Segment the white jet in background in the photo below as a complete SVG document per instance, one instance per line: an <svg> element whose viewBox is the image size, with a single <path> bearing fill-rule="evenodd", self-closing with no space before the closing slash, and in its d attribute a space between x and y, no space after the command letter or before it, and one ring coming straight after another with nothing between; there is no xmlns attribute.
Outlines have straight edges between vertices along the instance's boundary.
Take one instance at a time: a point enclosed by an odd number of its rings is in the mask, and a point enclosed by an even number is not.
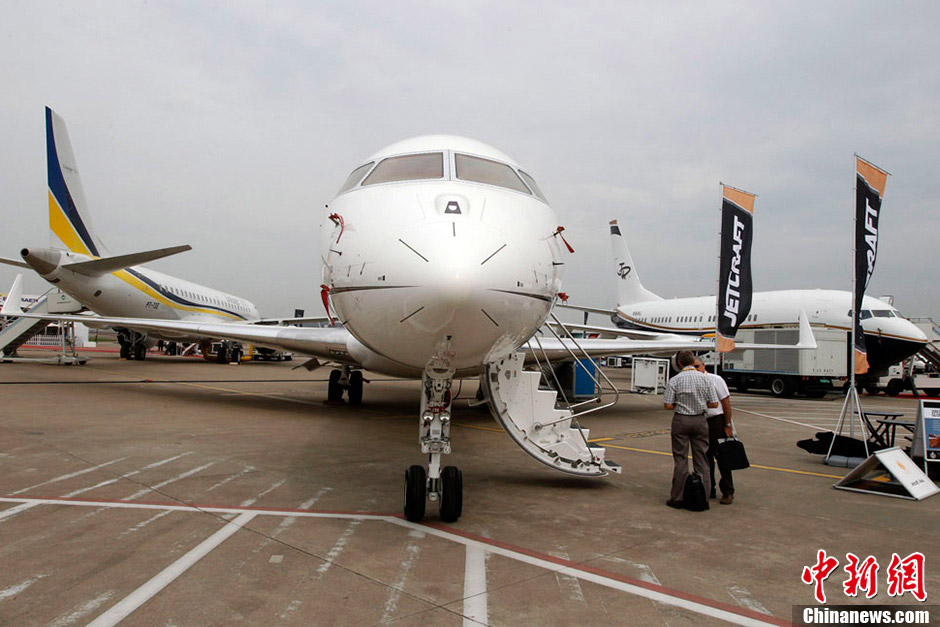
<svg viewBox="0 0 940 627"><path fill-rule="evenodd" d="M23 248L20 253L23 261L0 258L0 262L33 269L44 279L76 300L84 307L102 316L214 322L256 321L260 319L257 307L246 299L140 266L144 263L190 250L190 246L186 245L110 257L93 227L78 168L64 120L47 106L45 110L46 131L49 229L52 235L64 248ZM117 327L122 357L143 360L148 346L153 346L158 339L197 342L207 338L197 335L169 337L155 330L145 333L135 332L127 327ZM217 357L224 362L228 356L220 353ZM238 348L223 345L222 351Z"/></svg>
<svg viewBox="0 0 940 627"><path fill-rule="evenodd" d="M643 286L633 259L616 220L609 223L618 296L618 302L614 310L575 306L568 307L609 316L622 330L652 337L704 336L715 332L716 299L714 295L697 297L664 299ZM851 324L852 295L847 291L812 289L754 292L750 313L739 329L744 330L765 330L798 327L804 311L811 327L849 332ZM861 313L861 324L864 331L872 377L923 349L928 341L926 335L911 322L900 315L897 309L882 300L865 296ZM580 325L570 326L600 332L610 329ZM792 392L795 388L783 386L781 393Z"/></svg>

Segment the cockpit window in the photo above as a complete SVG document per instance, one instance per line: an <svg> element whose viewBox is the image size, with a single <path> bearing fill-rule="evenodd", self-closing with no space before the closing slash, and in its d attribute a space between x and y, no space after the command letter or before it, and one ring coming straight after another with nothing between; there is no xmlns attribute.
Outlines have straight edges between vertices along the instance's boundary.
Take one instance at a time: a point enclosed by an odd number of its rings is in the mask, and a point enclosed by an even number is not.
<svg viewBox="0 0 940 627"><path fill-rule="evenodd" d="M531 176L524 172L520 170L519 174L532 192L539 198L547 203L547 200L545 196L537 185L535 181Z"/></svg>
<svg viewBox="0 0 940 627"><path fill-rule="evenodd" d="M885 318L896 317L896 314L891 310L873 310L871 313L872 316L878 318Z"/></svg>
<svg viewBox="0 0 940 627"><path fill-rule="evenodd" d="M457 179L498 186L527 194L531 193L517 174L509 165L490 160L463 154L455 154L456 175Z"/></svg>
<svg viewBox="0 0 940 627"><path fill-rule="evenodd" d="M435 179L443 178L443 152L391 157L382 160L362 183L363 186L384 183L414 180Z"/></svg>
<svg viewBox="0 0 940 627"><path fill-rule="evenodd" d="M370 162L359 167L352 171L343 185L337 193L337 195L341 194L355 187L375 162Z"/></svg>

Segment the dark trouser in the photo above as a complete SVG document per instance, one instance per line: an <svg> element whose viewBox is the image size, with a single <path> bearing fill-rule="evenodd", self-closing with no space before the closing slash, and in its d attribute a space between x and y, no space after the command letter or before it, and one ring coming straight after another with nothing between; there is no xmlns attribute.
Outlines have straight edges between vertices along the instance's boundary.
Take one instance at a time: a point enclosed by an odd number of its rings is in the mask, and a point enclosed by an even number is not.
<svg viewBox="0 0 940 627"><path fill-rule="evenodd" d="M706 454L710 471L711 480L710 489L713 496L716 492L715 475L716 456L718 445L718 440L726 438L725 429L725 419L724 414L718 414L720 415L708 417L709 443ZM731 470L718 460L718 469L720 473L720 480L718 483L718 487L723 495L733 495L734 489Z"/></svg>
<svg viewBox="0 0 940 627"><path fill-rule="evenodd" d="M706 457L706 453L708 446L708 427L704 415L692 416L674 414L671 429L672 451L674 459L674 471L670 498L674 501L682 501L686 479L689 474L688 457L690 445L693 461L694 472L701 476L704 485L709 486L710 478Z"/></svg>

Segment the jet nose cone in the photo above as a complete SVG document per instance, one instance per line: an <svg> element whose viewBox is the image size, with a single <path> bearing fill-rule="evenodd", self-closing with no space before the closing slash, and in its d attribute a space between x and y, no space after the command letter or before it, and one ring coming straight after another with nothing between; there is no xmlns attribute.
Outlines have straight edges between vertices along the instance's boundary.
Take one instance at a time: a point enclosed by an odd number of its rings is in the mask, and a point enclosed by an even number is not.
<svg viewBox="0 0 940 627"><path fill-rule="evenodd" d="M62 253L59 250L46 248L32 249L23 248L20 253L23 260L41 275L47 275L54 271L58 266L60 262Z"/></svg>

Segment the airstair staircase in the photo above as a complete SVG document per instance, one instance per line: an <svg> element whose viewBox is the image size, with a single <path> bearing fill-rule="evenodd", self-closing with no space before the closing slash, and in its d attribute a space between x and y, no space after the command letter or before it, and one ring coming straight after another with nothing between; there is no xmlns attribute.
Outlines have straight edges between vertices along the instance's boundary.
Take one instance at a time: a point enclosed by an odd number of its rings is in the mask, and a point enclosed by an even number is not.
<svg viewBox="0 0 940 627"><path fill-rule="evenodd" d="M932 365L936 370L940 371L940 347L936 342L932 342L925 345L925 346L917 355Z"/></svg>
<svg viewBox="0 0 940 627"><path fill-rule="evenodd" d="M9 321L0 332L0 353L5 357L11 357L15 355L17 349L52 323L52 321L32 318L18 317ZM27 313L42 314L49 313L48 302L48 296L42 296Z"/></svg>
<svg viewBox="0 0 940 627"><path fill-rule="evenodd" d="M523 450L542 463L569 474L584 476L603 476L611 472L619 474L622 470L620 465L605 458L605 449L589 441L589 430L578 425L577 416L612 405L616 401L575 414L576 407L600 400L600 396L571 405L565 398L561 404L558 397L560 388L552 389L545 369L552 373L551 364L540 360L538 370L525 370L526 353L515 352L489 364L481 380L493 416L510 436ZM599 389L601 382L595 379Z"/></svg>

